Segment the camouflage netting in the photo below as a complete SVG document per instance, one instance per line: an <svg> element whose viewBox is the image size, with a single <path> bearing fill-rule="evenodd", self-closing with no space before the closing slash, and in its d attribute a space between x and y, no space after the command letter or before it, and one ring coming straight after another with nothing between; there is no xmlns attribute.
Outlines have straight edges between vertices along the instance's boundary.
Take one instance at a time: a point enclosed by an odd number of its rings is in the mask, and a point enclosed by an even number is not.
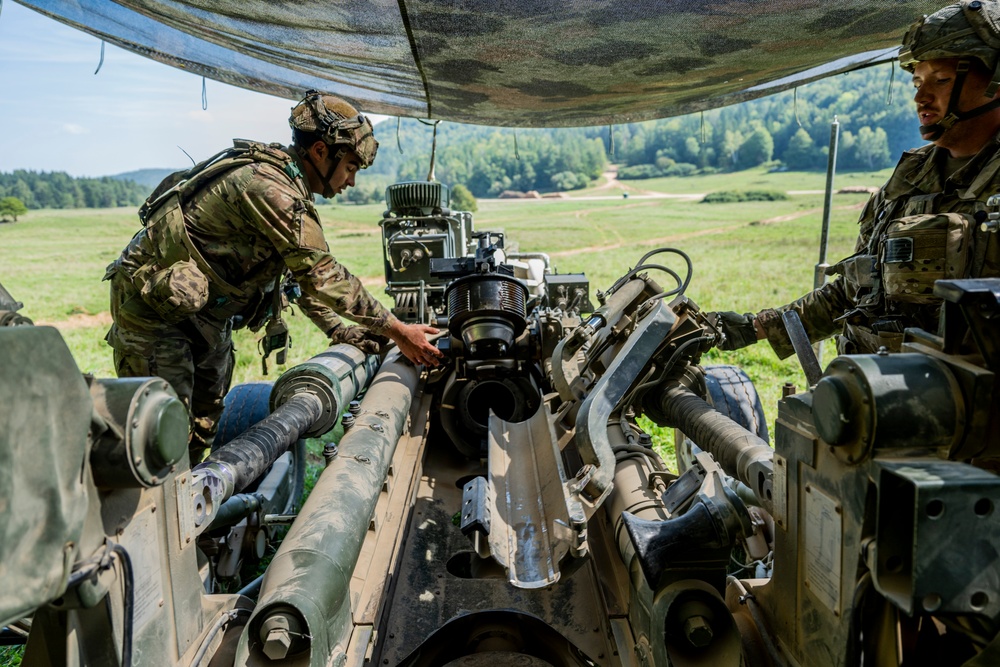
<svg viewBox="0 0 1000 667"><path fill-rule="evenodd" d="M909 24L944 5L938 0L607 0L315 0L280 2L263 0L17 0L27 6L131 51L212 79L294 100L311 88L345 97L367 112L493 125L572 126L633 122L718 107L777 92L820 77L892 59Z"/></svg>

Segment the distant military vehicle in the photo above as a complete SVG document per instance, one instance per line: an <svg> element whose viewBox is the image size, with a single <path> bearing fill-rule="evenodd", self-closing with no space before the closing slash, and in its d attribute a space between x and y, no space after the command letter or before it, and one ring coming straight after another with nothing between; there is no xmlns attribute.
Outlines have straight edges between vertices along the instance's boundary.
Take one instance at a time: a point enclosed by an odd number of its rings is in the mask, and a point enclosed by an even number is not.
<svg viewBox="0 0 1000 667"><path fill-rule="evenodd" d="M811 390L782 399L771 445L753 385L739 369L698 365L719 335L685 294L692 266L684 252L666 247L645 254L610 287L593 295L584 274L551 274L546 254L507 252L503 233L476 230L470 213L449 210L447 187L431 181L391 185L381 225L386 278L397 317L441 325L446 363L436 370L414 367L392 351L382 360L341 344L286 372L272 385L242 385L231 395L223 423L225 443L192 469L187 460L187 416L169 386L157 378L108 380L81 375L56 329L26 325L0 327L0 618L5 642L26 636L25 665L794 665L811 666L926 664L992 664L1000 615L1000 477L968 462L1000 455L996 383L1000 281L939 282L947 323L944 338L911 330L903 355L838 356ZM342 418L345 435L325 450L326 466L303 508L295 513L304 438L326 433ZM683 431L679 474L669 471L636 419L641 415ZM277 526L291 525L260 579L253 572Z"/></svg>

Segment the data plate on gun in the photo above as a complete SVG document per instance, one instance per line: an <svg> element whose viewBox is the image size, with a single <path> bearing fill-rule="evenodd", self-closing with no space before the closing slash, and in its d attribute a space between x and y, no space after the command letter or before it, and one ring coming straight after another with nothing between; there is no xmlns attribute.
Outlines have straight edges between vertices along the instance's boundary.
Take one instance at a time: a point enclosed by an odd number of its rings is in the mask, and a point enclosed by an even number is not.
<svg viewBox="0 0 1000 667"><path fill-rule="evenodd" d="M773 517L776 523L781 527L787 529L787 462L785 458L775 453L773 461L772 491L773 513Z"/></svg>
<svg viewBox="0 0 1000 667"><path fill-rule="evenodd" d="M805 548L806 552L805 573L805 585L832 613L839 614L842 562L842 517L839 503L832 497L815 486L807 483L805 491Z"/></svg>
<svg viewBox="0 0 1000 667"><path fill-rule="evenodd" d="M194 504L192 494L191 471L186 471L176 477L174 482L176 491L178 523L180 543L183 549L186 544L191 544L196 536L196 520L194 514Z"/></svg>

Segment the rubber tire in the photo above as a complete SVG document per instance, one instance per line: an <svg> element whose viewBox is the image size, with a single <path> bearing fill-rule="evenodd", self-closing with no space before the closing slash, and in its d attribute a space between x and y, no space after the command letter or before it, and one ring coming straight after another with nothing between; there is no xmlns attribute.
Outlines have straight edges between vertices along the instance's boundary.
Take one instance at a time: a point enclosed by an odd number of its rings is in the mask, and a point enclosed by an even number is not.
<svg viewBox="0 0 1000 667"><path fill-rule="evenodd" d="M223 446L269 415L270 411L269 403L273 382L251 382L237 385L231 388L224 400L224 409L219 421L219 427L212 447L213 451ZM292 491L290 495L290 502L280 513L291 513L298 504L304 490L306 459L306 441L300 438L290 450L292 457ZM243 491L250 492L256 489L257 480Z"/></svg>
<svg viewBox="0 0 1000 667"><path fill-rule="evenodd" d="M731 365L704 366L707 402L718 411L753 433L765 441L769 443L769 431L761 400L752 381L741 368ZM675 430L675 448L679 473L683 473L689 466L696 453L700 451L696 443L686 436L676 437L682 433Z"/></svg>
<svg viewBox="0 0 1000 667"><path fill-rule="evenodd" d="M760 398L751 379L739 367L730 365L716 365L705 367L705 381L708 392L708 401L715 409L733 420L765 441L769 443L769 429Z"/></svg>

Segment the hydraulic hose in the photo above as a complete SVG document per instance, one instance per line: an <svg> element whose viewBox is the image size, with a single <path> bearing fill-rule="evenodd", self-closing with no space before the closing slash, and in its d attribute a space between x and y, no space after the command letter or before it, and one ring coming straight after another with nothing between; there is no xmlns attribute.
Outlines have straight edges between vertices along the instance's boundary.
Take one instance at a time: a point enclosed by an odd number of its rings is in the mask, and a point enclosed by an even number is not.
<svg viewBox="0 0 1000 667"><path fill-rule="evenodd" d="M674 385L666 390L661 399L661 407L669 422L679 428L702 449L710 453L724 470L751 488L764 508L771 512L773 451L766 442L716 410L704 400L684 386Z"/></svg>
<svg viewBox="0 0 1000 667"><path fill-rule="evenodd" d="M270 466L319 420L323 412L323 404L316 395L309 393L299 393L290 398L272 413L225 446L214 452L202 463L196 466L193 470L213 469L225 481L227 488L226 498L240 491L268 470Z"/></svg>

